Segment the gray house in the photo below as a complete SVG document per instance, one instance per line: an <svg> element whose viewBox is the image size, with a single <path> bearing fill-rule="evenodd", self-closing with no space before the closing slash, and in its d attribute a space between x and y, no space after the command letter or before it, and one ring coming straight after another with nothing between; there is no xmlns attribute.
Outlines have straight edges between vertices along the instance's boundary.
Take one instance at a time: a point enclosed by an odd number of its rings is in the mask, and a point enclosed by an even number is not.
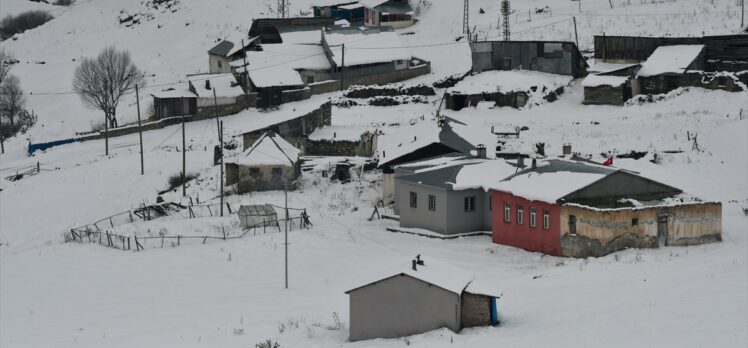
<svg viewBox="0 0 748 348"><path fill-rule="evenodd" d="M349 295L350 311L350 341L356 341L377 338L394 338L423 333L444 327L458 333L463 327L495 325L499 323L496 302L495 286L476 283L469 272L431 259L420 258L420 254L416 259L401 263L374 280L370 281L345 292Z"/></svg>
<svg viewBox="0 0 748 348"><path fill-rule="evenodd" d="M562 75L570 75L578 78L586 75L587 63L575 44L571 42L553 41L484 41L470 43L472 55L472 71L479 72L489 70L511 70L520 69L537 71Z"/></svg>
<svg viewBox="0 0 748 348"><path fill-rule="evenodd" d="M479 231L492 231L491 198L486 188L517 172L517 167L503 160L489 160L478 158L453 161L447 164L418 170L412 174L395 177L395 210L400 216L400 226L406 228L420 228L447 235Z"/></svg>
<svg viewBox="0 0 748 348"><path fill-rule="evenodd" d="M247 50L258 50L262 49L258 46L259 37L255 37L251 38L246 35L238 35L233 38L227 38L220 41L208 51L209 61L209 74L228 73L232 72L231 62L244 58L245 52Z"/></svg>

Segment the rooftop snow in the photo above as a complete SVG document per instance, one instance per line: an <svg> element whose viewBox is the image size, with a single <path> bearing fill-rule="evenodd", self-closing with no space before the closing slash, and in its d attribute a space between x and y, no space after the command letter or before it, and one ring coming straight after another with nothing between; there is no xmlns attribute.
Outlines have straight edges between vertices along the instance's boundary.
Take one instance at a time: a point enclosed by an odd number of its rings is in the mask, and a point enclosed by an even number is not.
<svg viewBox="0 0 748 348"><path fill-rule="evenodd" d="M609 175L618 170L612 168L581 161L561 159L550 159L539 162L536 168L528 168L490 187L490 189L509 193L529 200L555 203L560 199Z"/></svg>
<svg viewBox="0 0 748 348"><path fill-rule="evenodd" d="M243 94L244 92L242 88L238 84L235 77L232 73L224 73L220 74L207 74L190 76L189 78L198 96L202 98L213 98L213 89L215 89L216 97L235 97ZM210 85L211 89L206 89L206 81L210 81Z"/></svg>
<svg viewBox="0 0 748 348"><path fill-rule="evenodd" d="M656 49L643 64L641 68L637 74L644 77L670 73L680 74L684 72L703 51L705 45L674 45L672 46L661 46Z"/></svg>
<svg viewBox="0 0 748 348"><path fill-rule="evenodd" d="M480 133L480 130L471 130L469 132L467 127L456 125L451 125L443 129L438 126L436 121L429 120L420 122L403 130L396 133L382 135L378 140L378 148L377 150L380 161L380 165L384 165L405 155L422 148L437 143L441 143L451 148L456 151L468 154L473 150L477 144L472 144L464 139L486 139L482 137L463 136L459 133ZM493 144L484 143L488 148ZM485 134L491 134L487 131Z"/></svg>
<svg viewBox="0 0 748 348"><path fill-rule="evenodd" d="M174 88L169 88L164 90L156 91L152 92L151 95L157 98L183 98L181 97L188 98L193 98L197 97L195 93L191 92L188 88L182 88L180 84L180 87Z"/></svg>
<svg viewBox="0 0 748 348"><path fill-rule="evenodd" d="M325 127L318 128L312 133L310 134L308 138L313 141L324 140L351 141L361 141L361 135L367 131L365 128L338 126L323 126Z"/></svg>
<svg viewBox="0 0 748 348"><path fill-rule="evenodd" d="M342 54L342 44L346 44L345 53L345 66L350 66L386 62L391 62L397 60L410 60L412 56L408 48L402 44L398 34L392 31L385 31L381 32L371 31L368 33L358 33L352 32L346 33L338 32L326 33L325 38L332 52L334 61L336 65L341 66Z"/></svg>
<svg viewBox="0 0 748 348"><path fill-rule="evenodd" d="M297 70L298 69L325 70L331 68L320 45L294 44L281 43L281 44L263 45L264 51L248 51L249 71L249 75L252 82L256 87L285 86L292 86L303 85L303 82Z"/></svg>
<svg viewBox="0 0 748 348"><path fill-rule="evenodd" d="M595 87L607 85L608 86L616 87L620 86L624 84L628 81L628 77L613 76L601 75L589 74L582 82L582 87Z"/></svg>
<svg viewBox="0 0 748 348"><path fill-rule="evenodd" d="M450 161L442 165L417 170L415 174L399 176L396 180L404 180L433 187L456 190L481 189L486 189L515 173L517 168L503 160L494 160L475 158L468 158L466 159Z"/></svg>
<svg viewBox="0 0 748 348"><path fill-rule="evenodd" d="M525 70L512 70L508 71L493 70L466 77L449 90L451 92L470 94L499 91L504 93L515 91L524 91L529 90L531 86L546 87L552 90L565 85L572 81L573 77L565 75L561 75Z"/></svg>
<svg viewBox="0 0 748 348"><path fill-rule="evenodd" d="M270 134L266 133L241 155L243 156L237 163L241 165L250 166L269 166L274 165L292 167L298 160L300 150L296 148L280 136L276 134Z"/></svg>
<svg viewBox="0 0 748 348"><path fill-rule="evenodd" d="M589 73L599 74L603 74L621 70L637 66L640 64L638 63L612 63L600 61L594 61L588 69Z"/></svg>
<svg viewBox="0 0 748 348"><path fill-rule="evenodd" d="M369 276L367 280L361 281L358 285L345 292L349 293L358 289L392 277L400 275L406 275L434 285L451 292L460 295L463 291L474 278L473 273L463 269L433 259L428 257L420 256L425 265L417 265L415 272L412 268L412 259L402 260L386 268L381 270L374 276Z"/></svg>

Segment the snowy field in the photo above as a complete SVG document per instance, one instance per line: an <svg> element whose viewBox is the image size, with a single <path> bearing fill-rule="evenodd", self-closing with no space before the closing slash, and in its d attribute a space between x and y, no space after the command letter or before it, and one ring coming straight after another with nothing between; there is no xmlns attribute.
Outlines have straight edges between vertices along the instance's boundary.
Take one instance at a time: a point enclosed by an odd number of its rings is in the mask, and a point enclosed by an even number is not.
<svg viewBox="0 0 748 348"><path fill-rule="evenodd" d="M444 114L469 125L480 137L492 127L509 130L526 125L520 137L529 143L545 141L548 155L560 155L562 143L571 143L574 150L600 161L608 153L651 152L640 160L616 159L614 165L635 171L698 196L723 203L723 242L710 245L622 251L605 257L582 260L558 258L493 244L487 236L440 240L387 232L396 222L385 220L367 221L381 189L381 177L372 171L346 184L333 183L312 173L304 173L301 190L289 193L289 206L308 209L313 228L289 232L289 290L284 290L284 234L274 231L230 241L192 241L178 247L150 248L140 252L125 252L91 244L63 243L63 231L154 201L167 186L167 177L181 171L181 125L144 133L145 175L139 176L138 134L111 139L109 157L103 155L103 140L65 145L26 158L27 135L34 141L52 140L90 129L99 113L85 109L75 94L27 96L40 121L28 134L9 141L0 160L0 178L40 162L42 173L14 182L0 179L0 347L250 347L269 338L286 347L393 347L560 346L747 347L748 338L748 218L740 210L748 205L748 94L696 89L674 91L658 102L622 106L583 106L580 80L574 80L557 101L516 110L483 105ZM118 25L119 10L144 11L143 1L80 0L72 8L54 11L56 19L3 44L23 62L12 69L28 92L68 92L77 57L94 54L110 42L130 49L136 62L150 74L149 85L168 83L207 68L206 51L217 37L240 27L248 30L251 17L267 16L275 1L216 1L180 0L179 11L160 14L132 29ZM468 329L456 334L444 329L402 339L348 342L348 299L344 292L393 262L407 262L419 252L472 271L481 279L489 279L503 295L498 303L502 326ZM582 49L591 48L592 34L699 35L733 33L740 20L735 0L631 1L617 1L611 11L607 1L583 1L583 14L577 17ZM470 69L469 50L464 43L437 46L460 35L462 1L430 1L421 11L421 21L403 37L417 56L433 61L434 73L407 83L429 82ZM333 125L351 130L378 129L391 133L417 122L430 122L442 91L425 103L387 107L361 106L333 109ZM217 204L219 167L212 166L213 146L217 144L215 120L186 123L187 171L199 174L199 182L187 187L188 195ZM513 2L519 15L533 9L532 20L517 16L515 39L569 39L568 21L532 30L577 14L577 3L563 0ZM235 137L241 150L241 133L263 125L269 119L310 109L340 94L331 94L285 105L273 112L247 111L223 118L227 140ZM235 217L153 221L138 227L190 235L216 234L221 225L235 233L238 222ZM498 1L472 1L471 23L493 37ZM231 203L284 204L282 191L228 196ZM0 13L13 12L45 5L24 0L0 0ZM119 113L122 123L135 119L133 98ZM307 9L313 0L292 2L292 13ZM163 195L167 201L184 201L179 190ZM686 134L698 134L699 151L694 150ZM552 13L535 15L534 8L550 5ZM649 162L654 152L660 153L660 165ZM226 161L238 158L238 149Z"/></svg>

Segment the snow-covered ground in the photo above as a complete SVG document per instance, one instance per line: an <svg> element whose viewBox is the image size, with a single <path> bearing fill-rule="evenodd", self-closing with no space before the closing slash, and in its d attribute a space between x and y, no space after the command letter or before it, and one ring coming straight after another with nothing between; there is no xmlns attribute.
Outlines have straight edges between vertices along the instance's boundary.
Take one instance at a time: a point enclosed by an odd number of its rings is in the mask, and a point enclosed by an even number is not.
<svg viewBox="0 0 748 348"><path fill-rule="evenodd" d="M748 202L748 98L743 94L697 89L675 91L659 102L622 106L581 106L582 89L578 79L555 101L518 110L484 105L443 114L469 125L479 138L491 129L530 128L520 134L526 143L545 142L549 155L560 155L562 143L571 143L575 151L599 160L610 152L650 151L659 153L660 165L646 159L616 159L614 164L723 204L723 242L711 245L623 251L601 258L582 260L551 257L494 244L486 236L439 240L385 231L397 222L382 220L367 221L378 198L382 177L371 171L345 185L305 172L302 189L289 193L289 206L308 209L313 228L289 232L289 290L284 290L284 235L275 231L231 241L193 241L180 246L125 252L90 244L63 243L63 231L154 201L170 176L181 171L181 125L144 133L145 175L139 175L138 134L111 139L109 157L103 155L103 140L59 146L31 157L25 155L26 135L35 141L50 140L87 130L101 115L83 107L76 95L38 93L69 91L77 57L93 55L108 43L128 48L153 85L184 79L184 74L207 70L207 50L218 36L249 26L251 17L267 16L275 1L217 1L179 0L178 12L161 13L131 29L118 24L119 11L146 11L144 2L115 0L79 1L72 8L59 10L54 20L3 44L22 61L11 70L20 78L41 121L28 134L9 141L0 160L0 178L40 162L42 173L14 182L0 179L0 347L250 347L269 338L285 347L506 346L699 346L744 347L748 345L748 219L741 210ZM456 334L444 329L403 339L347 342L348 300L344 292L368 275L422 252L489 279L504 294L498 303L502 326L468 329ZM577 16L582 49L591 48L592 34L700 35L734 32L740 22L735 0L630 2L618 0L611 11L607 1L583 2L583 14ZM431 1L420 9L421 21L402 37L417 56L432 61L434 73L407 83L426 83L470 69L466 43L442 45L460 35L462 1ZM380 129L390 134L413 123L430 122L440 97L428 97L429 104L407 104L391 107L357 106L333 109L333 125L351 130ZM187 171L200 174L200 182L188 186L188 195L216 204L219 169L211 164L217 142L215 120L186 123ZM575 15L578 3L565 0L537 0L518 2L514 38L569 39L568 22L530 30ZM248 111L223 118L227 140L236 137L240 146L227 159L236 160L242 146L239 134L266 124L267 120L301 112L341 95L330 93L268 112ZM154 221L139 227L185 235L216 233L220 227L237 228L236 217ZM498 1L471 1L471 23L494 32ZM282 191L228 196L229 203L284 204ZM44 5L24 0L1 0L0 11L34 8ZM120 114L122 123L134 120L134 99L128 99ZM548 5L553 12L521 19L528 10ZM306 10L313 0L295 0L291 12ZM184 201L179 190L163 195L169 201ZM699 151L693 150L687 134L698 134Z"/></svg>

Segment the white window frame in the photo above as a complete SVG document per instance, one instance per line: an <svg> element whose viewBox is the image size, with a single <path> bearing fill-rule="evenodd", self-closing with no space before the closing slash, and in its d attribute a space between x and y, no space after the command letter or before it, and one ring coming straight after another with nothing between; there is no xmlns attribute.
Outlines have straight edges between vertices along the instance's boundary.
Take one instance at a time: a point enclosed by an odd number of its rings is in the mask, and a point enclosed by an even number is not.
<svg viewBox="0 0 748 348"><path fill-rule="evenodd" d="M409 196L409 206L412 208L417 208L417 193L412 191L410 191Z"/></svg>
<svg viewBox="0 0 748 348"><path fill-rule="evenodd" d="M434 195L428 195L428 200L429 198L428 205L428 210L431 211L435 211L436 209L436 196Z"/></svg>
<svg viewBox="0 0 748 348"><path fill-rule="evenodd" d="M507 222L511 222L511 203L508 202L504 202L504 221Z"/></svg>
<svg viewBox="0 0 748 348"><path fill-rule="evenodd" d="M537 212L536 208L532 207L530 209L530 226L531 228L535 228L536 227L537 217Z"/></svg>
<svg viewBox="0 0 748 348"><path fill-rule="evenodd" d="M517 207L517 224L518 224L522 225L524 221L524 216L523 206L519 205Z"/></svg>
<svg viewBox="0 0 748 348"><path fill-rule="evenodd" d="M543 212L543 229L544 229L548 230L550 227L550 213L549 211L544 209Z"/></svg>

